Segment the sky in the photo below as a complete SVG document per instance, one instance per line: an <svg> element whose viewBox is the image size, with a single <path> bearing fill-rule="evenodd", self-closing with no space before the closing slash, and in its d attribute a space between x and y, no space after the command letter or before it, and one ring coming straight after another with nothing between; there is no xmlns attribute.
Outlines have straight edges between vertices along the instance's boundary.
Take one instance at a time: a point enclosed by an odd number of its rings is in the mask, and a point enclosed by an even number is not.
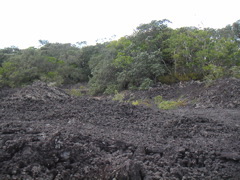
<svg viewBox="0 0 240 180"><path fill-rule="evenodd" d="M16 46L22 49L33 46L38 48L39 44L39 40L47 40L52 43L58 42L61 43L70 43L75 44L76 42L87 41L88 45L94 44L96 40L111 39L117 39L126 35L131 35L136 27L144 23L149 23L153 20L157 20L168 19L173 23L168 26L175 28L187 26L195 26L201 28L211 27L212 28L222 28L229 24L233 23L240 19L240 14L239 10L240 4L240 0L0 0L0 48Z"/></svg>

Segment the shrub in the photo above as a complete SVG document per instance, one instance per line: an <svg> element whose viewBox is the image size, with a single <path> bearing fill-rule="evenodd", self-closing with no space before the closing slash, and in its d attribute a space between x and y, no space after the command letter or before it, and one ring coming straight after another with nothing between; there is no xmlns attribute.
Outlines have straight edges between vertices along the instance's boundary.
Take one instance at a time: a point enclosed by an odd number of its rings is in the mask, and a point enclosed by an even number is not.
<svg viewBox="0 0 240 180"><path fill-rule="evenodd" d="M178 79L180 81L187 81L194 80L198 80L202 79L202 75L200 74L194 73L190 73L182 74L176 73L175 75L176 79Z"/></svg>
<svg viewBox="0 0 240 180"><path fill-rule="evenodd" d="M145 100L134 100L136 101L132 101L132 105L136 105L134 106L140 105L151 106L151 105L147 100L143 101Z"/></svg>
<svg viewBox="0 0 240 180"><path fill-rule="evenodd" d="M124 97L125 97L123 93L119 93L116 89L115 94L112 100L116 101L123 102Z"/></svg>
<svg viewBox="0 0 240 180"><path fill-rule="evenodd" d="M118 89L117 85L113 84L109 85L108 85L104 92L104 94L109 95L114 94Z"/></svg>
<svg viewBox="0 0 240 180"><path fill-rule="evenodd" d="M182 106L186 105L186 101L185 100L169 101L163 100L162 96L158 95L159 96L154 97L154 103L156 104L159 109L169 110L170 109L174 109L180 106Z"/></svg>
<svg viewBox="0 0 240 180"><path fill-rule="evenodd" d="M177 100L179 101L163 101L159 104L158 105L159 108L162 109L166 110L173 109L177 108L177 107L186 105L186 102L181 100Z"/></svg>
<svg viewBox="0 0 240 180"><path fill-rule="evenodd" d="M42 81L50 83L54 83L58 86L62 84L64 80L62 76L57 72L49 72L47 73L42 75L40 78Z"/></svg>
<svg viewBox="0 0 240 180"><path fill-rule="evenodd" d="M159 96L154 97L154 103L156 104L160 104L163 100L162 96L158 95Z"/></svg>
<svg viewBox="0 0 240 180"><path fill-rule="evenodd" d="M147 78L145 79L144 80L141 85L140 84L139 90L146 90L150 88L150 87L153 83L153 81L151 79Z"/></svg>
<svg viewBox="0 0 240 180"><path fill-rule="evenodd" d="M132 84L130 84L128 88L130 90L135 91L133 90L138 90L138 87Z"/></svg>
<svg viewBox="0 0 240 180"><path fill-rule="evenodd" d="M172 84L177 82L178 81L175 76L171 75L167 75L163 76L161 76L157 79L162 83L167 84Z"/></svg>
<svg viewBox="0 0 240 180"><path fill-rule="evenodd" d="M223 77L224 73L224 71L222 67L211 64L210 64L207 66L203 67L203 68L207 74L204 78L204 79L208 81L215 80L219 78Z"/></svg>
<svg viewBox="0 0 240 180"><path fill-rule="evenodd" d="M222 67L211 64L210 64L207 66L203 67L203 68L207 74L204 78L206 86L208 87L208 86L212 85L213 81L222 77L223 77L224 73L224 71Z"/></svg>
<svg viewBox="0 0 240 180"><path fill-rule="evenodd" d="M84 91L86 91L84 86L80 86L79 88L73 88L69 90L67 90L67 93L73 96L79 97L84 95L85 94L81 92Z"/></svg>
<svg viewBox="0 0 240 180"><path fill-rule="evenodd" d="M136 101L132 101L132 105L136 105L135 106L139 105L139 101L137 99Z"/></svg>
<svg viewBox="0 0 240 180"><path fill-rule="evenodd" d="M230 70L232 76L236 78L240 78L240 66L233 66Z"/></svg>

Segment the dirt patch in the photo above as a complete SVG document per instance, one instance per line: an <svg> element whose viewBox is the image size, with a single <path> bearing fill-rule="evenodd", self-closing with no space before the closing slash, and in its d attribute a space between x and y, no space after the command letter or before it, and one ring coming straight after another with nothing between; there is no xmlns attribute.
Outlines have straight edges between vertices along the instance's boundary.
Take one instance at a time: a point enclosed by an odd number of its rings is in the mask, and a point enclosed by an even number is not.
<svg viewBox="0 0 240 180"><path fill-rule="evenodd" d="M169 111L163 111L111 101L106 99L100 100L85 97L79 98L74 98L64 93L61 89L50 87L43 83L38 83L15 91L11 93L7 93L2 90L1 94L5 94L0 103L0 179L115 179L151 180L158 179L240 179L240 113L238 109L196 109L188 108ZM202 86L201 83L196 89ZM175 88L179 93L179 89Z"/></svg>

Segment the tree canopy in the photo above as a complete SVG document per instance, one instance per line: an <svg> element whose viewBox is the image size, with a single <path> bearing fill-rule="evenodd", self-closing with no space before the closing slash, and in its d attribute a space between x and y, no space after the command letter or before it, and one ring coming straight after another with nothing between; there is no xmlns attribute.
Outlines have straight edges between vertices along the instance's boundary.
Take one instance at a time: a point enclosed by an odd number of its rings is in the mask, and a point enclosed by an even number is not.
<svg viewBox="0 0 240 180"><path fill-rule="evenodd" d="M147 24L140 24L132 34L116 40L102 43L97 43L96 45L88 46L86 41L79 42L75 45L71 44L51 43L46 40L38 40L42 47L36 48L31 47L21 50L14 46L0 50L0 86L6 86L15 87L25 85L31 83L36 80L40 80L48 82L54 82L59 85L62 84L71 84L88 81L92 94L103 93L112 93L117 90L130 89L146 89L159 82L166 83L171 83L179 81L196 80L205 80L214 79L225 76L240 77L240 20L221 29L212 29L210 28L202 29L194 27L185 27L174 29L168 27L169 21L164 19L159 21L154 20Z"/></svg>

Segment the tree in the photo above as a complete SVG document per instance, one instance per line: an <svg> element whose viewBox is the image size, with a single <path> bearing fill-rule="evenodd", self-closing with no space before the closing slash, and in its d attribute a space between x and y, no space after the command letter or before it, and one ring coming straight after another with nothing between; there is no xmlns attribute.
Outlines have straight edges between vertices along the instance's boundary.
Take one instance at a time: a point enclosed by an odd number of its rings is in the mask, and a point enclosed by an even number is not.
<svg viewBox="0 0 240 180"><path fill-rule="evenodd" d="M79 48L81 48L87 45L87 42L86 41L82 41L80 42L76 42L76 46Z"/></svg>
<svg viewBox="0 0 240 180"><path fill-rule="evenodd" d="M47 45L45 44L49 44L49 41L47 40L39 40L39 42L41 45L42 46Z"/></svg>
<svg viewBox="0 0 240 180"><path fill-rule="evenodd" d="M233 30L235 34L239 39L240 37L240 20L239 20L234 23L233 24Z"/></svg>
<svg viewBox="0 0 240 180"><path fill-rule="evenodd" d="M94 94L103 93L109 87L117 84L117 81L116 81L119 70L118 68L114 66L113 61L116 56L116 50L113 48L106 48L107 43L100 45L99 43L97 46L98 48L96 52L91 58L89 62L89 66L91 70L91 76L89 83L91 89L91 93ZM119 88L117 86L113 91Z"/></svg>
<svg viewBox="0 0 240 180"><path fill-rule="evenodd" d="M181 28L174 31L170 38L168 40L170 50L172 53L172 57L174 61L174 65L173 67L175 76L187 76L193 74L197 74L201 75L203 72L202 68L209 58L209 49L211 45L211 34L209 34L209 32L204 30L200 30L194 27L184 27L186 28Z"/></svg>

